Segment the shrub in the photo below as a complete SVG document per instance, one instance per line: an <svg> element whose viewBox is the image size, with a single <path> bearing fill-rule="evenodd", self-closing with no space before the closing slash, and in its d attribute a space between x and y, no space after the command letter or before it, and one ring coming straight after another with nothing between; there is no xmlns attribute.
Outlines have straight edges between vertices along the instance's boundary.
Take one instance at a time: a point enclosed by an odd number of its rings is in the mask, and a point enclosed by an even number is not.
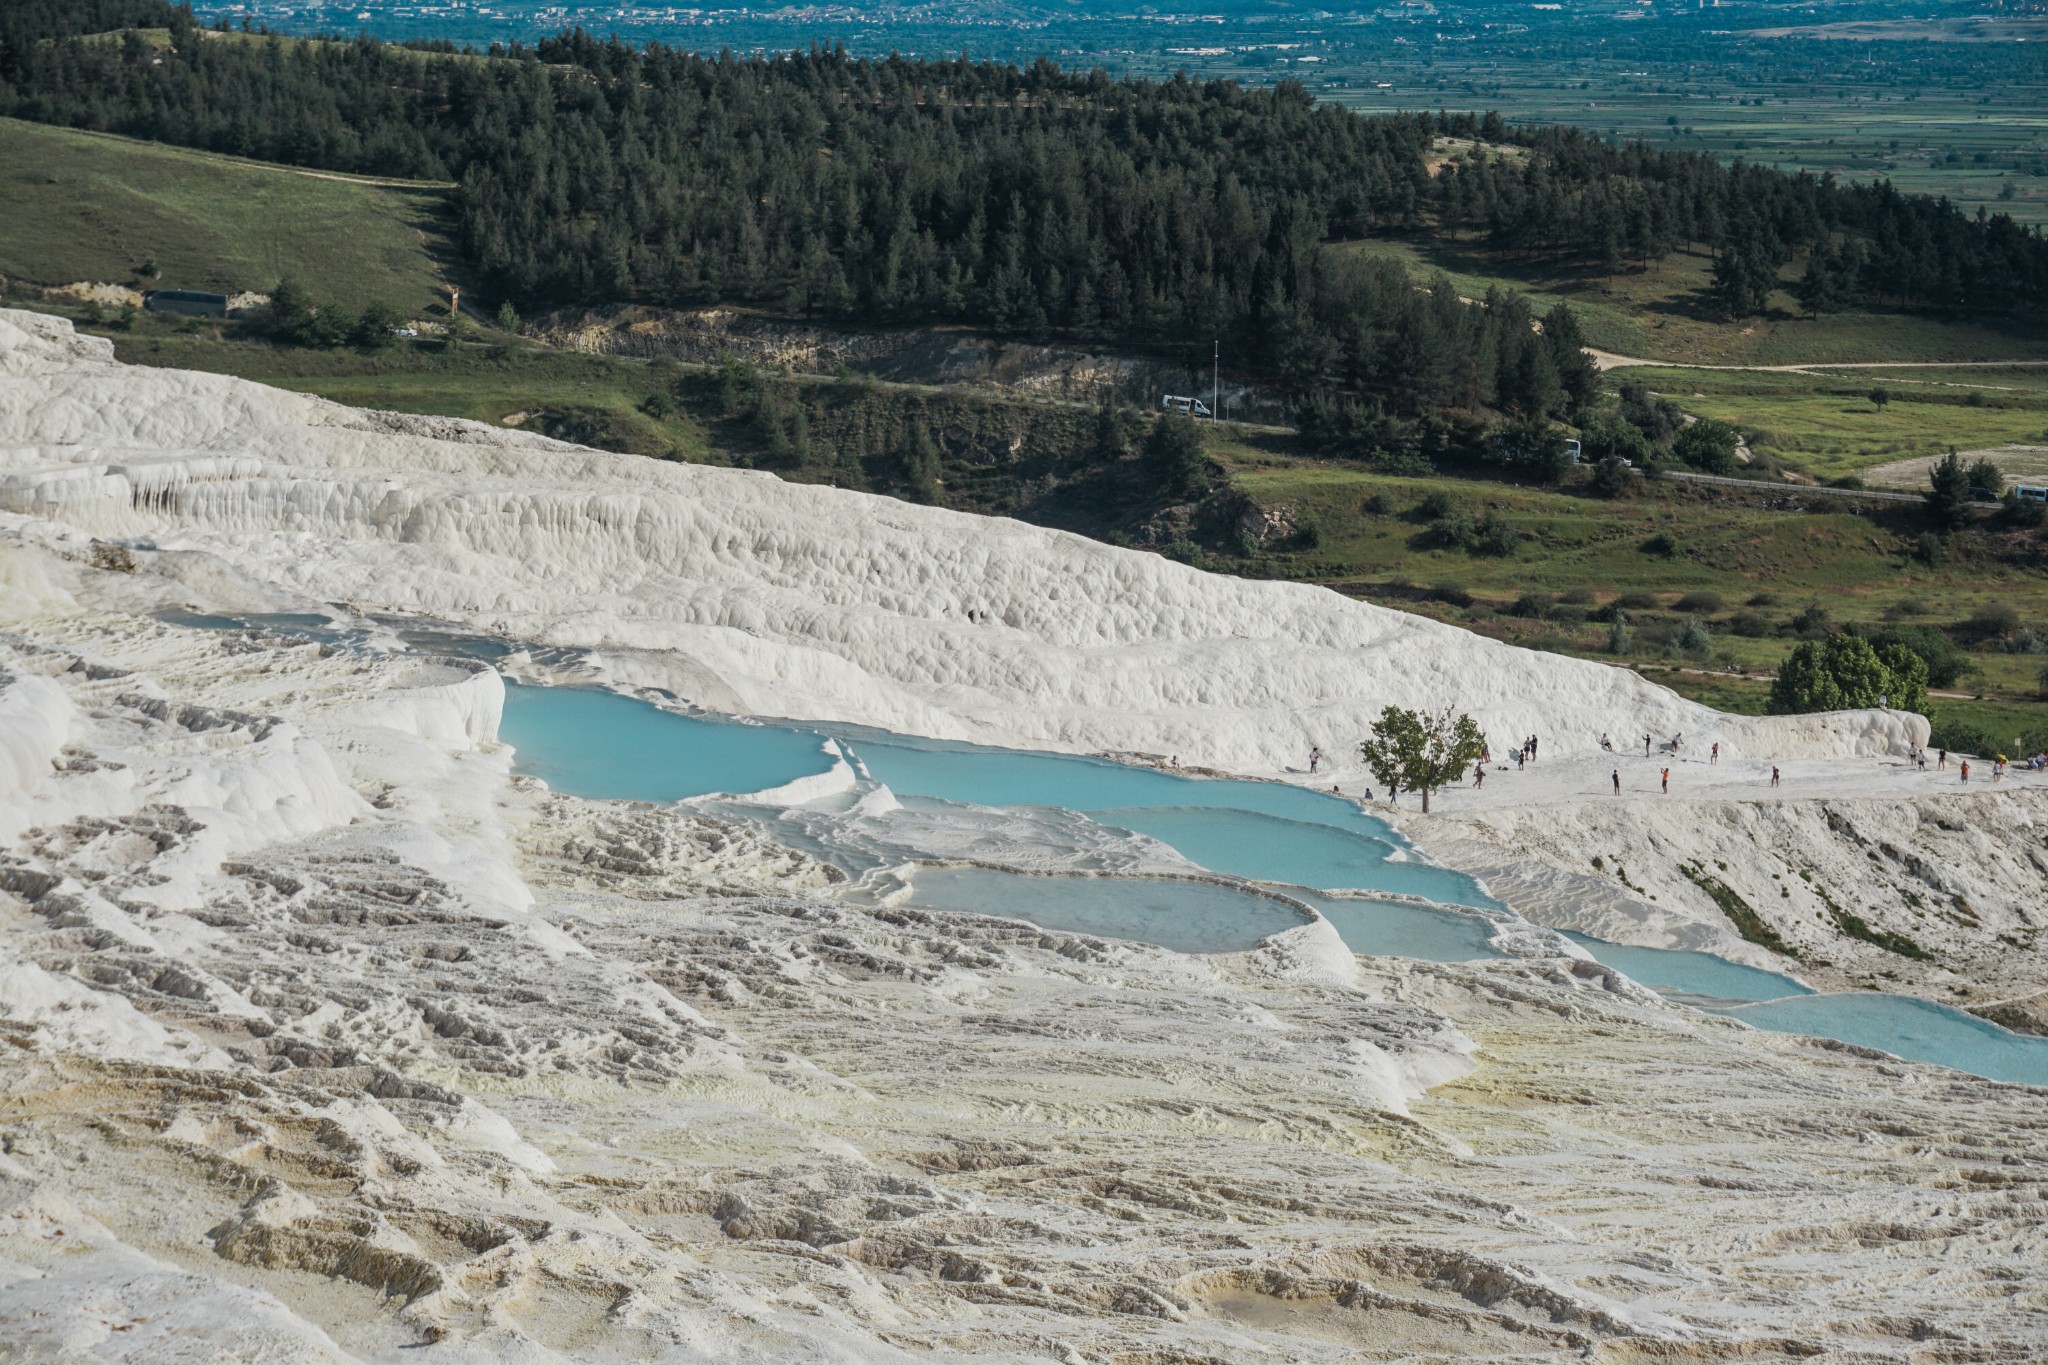
<svg viewBox="0 0 2048 1365"><path fill-rule="evenodd" d="M1518 538L1511 525L1497 511L1487 510L1474 526L1468 548L1472 553L1503 557L1513 554L1517 546Z"/></svg>
<svg viewBox="0 0 2048 1365"><path fill-rule="evenodd" d="M1421 543L1427 548L1468 549L1473 545L1477 527L1472 518L1460 508L1452 507L1442 515L1433 519L1433 523L1421 537Z"/></svg>
<svg viewBox="0 0 2048 1365"><path fill-rule="evenodd" d="M1687 621L1676 642L1676 646L1681 653L1694 658L1703 659L1709 657L1712 651L1712 638L1707 626L1695 615Z"/></svg>
<svg viewBox="0 0 2048 1365"><path fill-rule="evenodd" d="M1560 596L1559 601L1566 604L1578 606L1591 605L1596 599L1596 594L1591 588L1584 586L1578 586L1567 590Z"/></svg>
<svg viewBox="0 0 2048 1365"><path fill-rule="evenodd" d="M1820 638L1833 630L1830 613L1818 603L1814 601L1789 621L1788 627L1795 636L1810 640Z"/></svg>
<svg viewBox="0 0 2048 1365"><path fill-rule="evenodd" d="M1775 605L1777 601L1776 595L1767 591L1760 591L1751 595L1747 600L1746 605L1755 608L1761 608Z"/></svg>
<svg viewBox="0 0 2048 1365"><path fill-rule="evenodd" d="M1636 612L1656 610L1662 605L1656 594L1644 591L1637 590L1621 594L1613 602L1612 606L1625 611Z"/></svg>
<svg viewBox="0 0 2048 1365"><path fill-rule="evenodd" d="M1551 608L1547 614L1549 620L1563 626L1575 626L1585 622L1586 612L1579 607L1567 605L1558 605Z"/></svg>
<svg viewBox="0 0 2048 1365"><path fill-rule="evenodd" d="M1456 510L1456 505L1448 493L1441 490L1429 492L1416 506L1415 513L1419 519L1432 522L1441 520Z"/></svg>
<svg viewBox="0 0 2048 1365"><path fill-rule="evenodd" d="M1946 562L1947 554L1946 542L1943 537L1931 531L1922 531L1915 541L1914 557L1930 568L1939 568Z"/></svg>
<svg viewBox="0 0 2048 1365"><path fill-rule="evenodd" d="M2001 602L1993 602L1980 607L1958 628L1966 635L1985 641L2002 638L2017 629L2020 623L2018 612L2011 605Z"/></svg>
<svg viewBox="0 0 2048 1365"><path fill-rule="evenodd" d="M1910 650L1922 660L1931 686L1946 688L1954 685L1961 677L1975 669L1975 664L1955 644L1946 633L1932 627L1889 626L1867 634L1874 648L1881 650L1888 646L1897 646Z"/></svg>
<svg viewBox="0 0 2048 1365"><path fill-rule="evenodd" d="M1616 458L1607 458L1599 461L1594 468L1593 487L1602 497L1613 498L1621 497L1632 488L1634 480L1631 470Z"/></svg>
<svg viewBox="0 0 2048 1365"><path fill-rule="evenodd" d="M1669 532L1659 532L1644 541L1640 547L1643 553L1662 558L1673 558L1679 551L1679 543Z"/></svg>
<svg viewBox="0 0 2048 1365"><path fill-rule="evenodd" d="M1616 655L1627 653L1633 644L1632 636L1626 614L1618 612L1613 616L1607 636L1606 647L1608 653Z"/></svg>
<svg viewBox="0 0 2048 1365"><path fill-rule="evenodd" d="M1710 591L1696 590L1685 594L1679 598L1675 605L1676 609L1682 612L1704 615L1718 614L1723 608L1723 600L1718 594Z"/></svg>
<svg viewBox="0 0 2048 1365"><path fill-rule="evenodd" d="M2001 648L2005 653L2024 655L2048 652L2048 644L2029 627L2021 627L2001 643Z"/></svg>
<svg viewBox="0 0 2048 1365"><path fill-rule="evenodd" d="M1856 491L1865 489L1866 485L1864 480L1860 476L1853 474L1834 477L1828 481L1830 487L1846 490Z"/></svg>
<svg viewBox="0 0 2048 1365"><path fill-rule="evenodd" d="M1506 610L1506 614L1524 619L1537 619L1543 617L1553 604L1553 600L1549 594L1538 591L1530 591L1522 594Z"/></svg>
<svg viewBox="0 0 2048 1365"><path fill-rule="evenodd" d="M1295 548L1304 551L1311 551L1320 547L1323 540L1323 533L1319 522L1307 515L1303 515L1297 521L1292 541Z"/></svg>
<svg viewBox="0 0 2048 1365"><path fill-rule="evenodd" d="M1581 431L1582 458L1597 464L1625 459L1639 463L1648 457L1652 449L1650 441L1637 426L1616 415L1597 418L1587 424Z"/></svg>
<svg viewBox="0 0 2048 1365"><path fill-rule="evenodd" d="M2023 528L2039 527L2048 522L2048 503L2033 499L2020 499L2015 492L2007 492L2002 499L2002 518L2007 524Z"/></svg>
<svg viewBox="0 0 2048 1365"><path fill-rule="evenodd" d="M1158 417L1145 441L1142 454L1146 471L1154 480L1162 493L1170 497L1188 497L1206 487L1210 480L1209 462L1204 452L1201 432L1192 418L1182 414L1170 413Z"/></svg>
<svg viewBox="0 0 2048 1365"><path fill-rule="evenodd" d="M1433 600L1460 607L1469 607L1474 600L1472 595L1463 584L1450 580L1438 582L1429 589L1428 596Z"/></svg>
<svg viewBox="0 0 2048 1365"><path fill-rule="evenodd" d="M1391 514L1392 506L1390 499L1383 493L1375 492L1362 500L1360 507L1361 514L1369 516L1385 516Z"/></svg>
<svg viewBox="0 0 2048 1365"><path fill-rule="evenodd" d="M1677 458L1703 472L1718 475L1732 474L1737 468L1736 453L1741 440L1737 429L1725 422L1711 418L1701 418L1683 427L1672 440L1672 451Z"/></svg>
<svg viewBox="0 0 2048 1365"><path fill-rule="evenodd" d="M2000 498L2005 486L2005 476L2000 466L1987 457L1981 457L1967 467L1965 474L1968 487L1973 495L1988 500Z"/></svg>
<svg viewBox="0 0 2048 1365"><path fill-rule="evenodd" d="M1953 753L1981 756L1995 751L1994 741L1982 728L1964 722L1936 717L1931 728L1929 746L1946 749Z"/></svg>
<svg viewBox="0 0 2048 1365"><path fill-rule="evenodd" d="M1759 638L1769 635L1772 630L1772 623L1757 612L1745 609L1737 612L1729 619L1728 627L1734 634L1747 638Z"/></svg>

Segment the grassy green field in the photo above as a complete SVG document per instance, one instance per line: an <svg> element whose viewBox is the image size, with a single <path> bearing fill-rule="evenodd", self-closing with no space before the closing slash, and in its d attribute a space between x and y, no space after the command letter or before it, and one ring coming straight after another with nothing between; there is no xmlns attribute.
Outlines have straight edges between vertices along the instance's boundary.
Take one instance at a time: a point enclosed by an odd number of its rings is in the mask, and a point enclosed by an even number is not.
<svg viewBox="0 0 2048 1365"><path fill-rule="evenodd" d="M288 275L354 309L381 300L415 315L446 299L440 266L442 191L360 184L105 136L0 118L0 274L48 285L88 281L136 286L265 292ZM152 280L140 274L151 261L158 272Z"/></svg>
<svg viewBox="0 0 2048 1365"><path fill-rule="evenodd" d="M1641 383L1695 414L1729 421L1745 431L1753 449L1777 456L1789 466L1824 479L1859 473L1898 460L1939 454L1952 446L1964 450L2048 441L2048 391L2032 384L2033 372L2019 369L1993 372L2025 377L2010 388L1958 388L1927 380L1928 371L1896 371L1880 375L1859 371L1824 371L1800 374L1641 368L1612 372L1610 380ZM1881 407L1867 395L1879 386L1890 395Z"/></svg>
<svg viewBox="0 0 2048 1365"><path fill-rule="evenodd" d="M1230 567L1329 584L1351 594L1452 622L1519 645L1681 673L1657 680L1737 710L1760 710L1769 678L1800 638L1794 619L1817 609L1829 625L1956 627L1991 608L2007 607L2048 640L2048 565L2024 550L2025 533L1990 531L1958 539L1956 555L1936 569L1912 557L1921 522L1911 506L1857 512L1840 503L1801 510L1768 489L1737 495L1668 483L1642 485L1632 497L1603 500L1586 487L1542 488L1479 479L1386 477L1293 454L1280 438L1238 435L1213 446L1239 486L1266 507L1293 506L1313 520L1320 534L1315 548ZM1970 650L1974 669L1958 686L1973 697L1936 700L1944 715L2048 736L2048 708L2036 696L2047 653L2008 653L1985 641ZM1441 493L1473 517L1494 514L1513 530L1516 548L1504 557L1433 547L1419 503ZM1704 655L1679 655L1676 637L1697 616L1712 642ZM1623 598L1632 638L1618 654L1611 650L1607 614ZM1654 547L1660 533L1676 542L1668 554Z"/></svg>
<svg viewBox="0 0 2048 1365"><path fill-rule="evenodd" d="M1395 258L1422 274L1442 270L1467 297L1482 297L1491 285L1520 291L1543 309L1564 299L1578 312L1590 346L1621 355L1689 365L1767 366L1878 361L1943 362L2048 358L2048 334L1986 327L1894 313L1838 313L1806 318L1788 292L1775 295L1769 315L1729 322L1702 309L1700 294L1710 280L1711 254L1683 250L1641 268L1630 265L1610 275L1529 265L1471 242L1423 237L1352 242L1332 249Z"/></svg>

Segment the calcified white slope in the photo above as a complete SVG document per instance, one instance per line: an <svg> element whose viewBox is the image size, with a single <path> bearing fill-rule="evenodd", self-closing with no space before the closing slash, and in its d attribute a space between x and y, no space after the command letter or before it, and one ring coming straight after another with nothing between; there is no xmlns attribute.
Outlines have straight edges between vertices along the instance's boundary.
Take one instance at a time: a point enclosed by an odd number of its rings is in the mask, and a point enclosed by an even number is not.
<svg viewBox="0 0 2048 1365"><path fill-rule="evenodd" d="M1308 925L1251 954L1206 960L999 921L849 905L824 868L703 819L647 807L578 802L509 776L491 672L167 627L147 614L166 605L291 606L295 593L432 609L581 640L687 644L689 662L635 655L616 666L690 680L697 696L932 728L1165 746L1176 684L1207 659L1231 680L1192 717L1222 737L1185 755L1263 757L1289 697L1255 690L1261 659L1274 687L1329 685L1326 721L1378 700L1335 688L1346 672L1428 700L1423 645L1460 654L1508 726L1552 666L1644 709L1678 704L1614 674L1517 655L1305 592L1230 584L1014 526L989 541L1073 570L969 559L971 522L752 479L670 470L491 435L475 448L377 431L377 419L224 381L111 368L56 331L6 345L0 404L11 514L0 515L0 1362L1056 1361L1132 1365L1383 1360L2037 1360L2048 1348L2048 1119L2040 1095L1670 1009L1533 930L1513 961L1465 967L1347 957ZM919 614L925 548L974 589L955 606L1012 610L1030 629ZM1160 645L1106 645L1149 597L1174 620ZM1881 721L1777 735L1823 749L1883 738ZM1132 586L1130 601L1044 601L1088 577ZM1138 703L1135 715L1087 715L1068 691ZM93 535L137 535L177 549L95 552ZM574 494L627 470L654 491Z"/></svg>
<svg viewBox="0 0 2048 1365"><path fill-rule="evenodd" d="M1279 770L1318 743L1342 764L1381 705L1459 705L1474 713L1501 744L1537 732L1555 754L1591 751L1602 731L1676 734L1756 755L1878 753L1902 748L1920 721L1868 712L1770 722L1728 718L1619 670L1518 649L1311 587L1227 579L1065 534L742 473L609 455L461 423L376 416L214 375L121 367L60 321L0 312L0 510L87 536L132 539L165 551L197 551L271 590L453 618L517 638L660 653L618 660L619 678L664 685L715 708L858 721L935 736L1154 752L1241 770Z"/></svg>

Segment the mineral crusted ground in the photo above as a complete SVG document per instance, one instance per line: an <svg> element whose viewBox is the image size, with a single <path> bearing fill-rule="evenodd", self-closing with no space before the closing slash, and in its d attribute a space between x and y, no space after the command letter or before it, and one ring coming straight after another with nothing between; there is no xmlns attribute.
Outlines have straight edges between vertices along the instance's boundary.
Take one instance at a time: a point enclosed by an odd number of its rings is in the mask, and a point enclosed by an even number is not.
<svg viewBox="0 0 2048 1365"><path fill-rule="evenodd" d="M1927 886L1950 874L1972 917L1897 985L2038 981L2039 795L1936 795L1888 756L1916 731L1884 714L1775 725L1716 717L1623 673L1524 653L1300 589L1222 581L1065 537L723 473L647 465L523 438L379 418L209 377L124 370L45 319L0 318L0 1361L1078 1361L1111 1363L1459 1360L2025 1362L2048 1354L2048 1109L2041 1094L1670 1007L1533 930L1530 956L1466 966L1348 956L1310 924L1244 954L1199 958L986 918L858 907L825 867L697 815L564 797L516 775L496 735L502 685L482 666L181 628L153 618L163 608L408 610L578 652L605 681L660 684L707 705L885 724L926 734L1152 752L1271 774L1314 739L1331 752L1384 700L1428 700L1455 686L1495 732L1553 734L1554 776L1451 805L1427 846L1473 867L1530 917L1652 941L1733 942L1725 917L1672 867L1720 855L1727 881L1813 952L1857 953L1798 899L1765 900L1772 860L1802 860L1819 885ZM1726 745L1725 771L1664 807L1604 797L1591 738L1626 723ZM1777 757L1800 781L1784 799L1760 801L1748 768Z"/></svg>

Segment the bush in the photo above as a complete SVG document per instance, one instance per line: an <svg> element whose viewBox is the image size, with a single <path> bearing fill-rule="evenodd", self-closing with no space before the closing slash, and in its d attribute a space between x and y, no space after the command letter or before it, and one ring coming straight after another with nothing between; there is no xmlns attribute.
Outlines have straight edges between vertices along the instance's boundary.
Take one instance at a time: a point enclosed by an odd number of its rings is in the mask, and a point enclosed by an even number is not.
<svg viewBox="0 0 2048 1365"><path fill-rule="evenodd" d="M1459 607L1470 607L1474 600L1473 596L1462 584L1455 581L1448 580L1438 582L1429 589L1428 595L1430 599Z"/></svg>
<svg viewBox="0 0 2048 1365"><path fill-rule="evenodd" d="M1204 452L1201 432L1193 419L1183 414L1169 413L1158 417L1145 441L1142 453L1145 468L1165 497L1186 497L1201 491L1210 481L1209 462Z"/></svg>
<svg viewBox="0 0 2048 1365"><path fill-rule="evenodd" d="M1669 532L1658 532L1643 542L1640 548L1644 553L1661 558L1672 558L1679 553L1679 543Z"/></svg>
<svg viewBox="0 0 2048 1365"><path fill-rule="evenodd" d="M1392 506L1390 499L1383 493L1376 492L1363 499L1360 506L1361 514L1369 516L1385 516L1391 514Z"/></svg>
<svg viewBox="0 0 2048 1365"><path fill-rule="evenodd" d="M1701 418L1683 427L1672 440L1672 451L1677 458L1702 472L1724 476L1734 473L1737 467L1736 454L1741 439L1737 430L1726 422L1711 418Z"/></svg>
<svg viewBox="0 0 2048 1365"><path fill-rule="evenodd" d="M1778 599L1775 594L1768 591L1760 591L1751 595L1746 601L1746 605L1753 608L1762 608L1775 605Z"/></svg>
<svg viewBox="0 0 2048 1365"><path fill-rule="evenodd" d="M1947 548L1945 538L1931 531L1922 531L1915 541L1914 557L1930 568L1939 568L1946 562Z"/></svg>
<svg viewBox="0 0 2048 1365"><path fill-rule="evenodd" d="M1627 653L1633 645L1632 635L1626 614L1617 612L1612 619L1607 637L1606 649L1609 654L1619 655Z"/></svg>
<svg viewBox="0 0 2048 1365"><path fill-rule="evenodd" d="M1675 609L1682 612L1703 615L1711 615L1719 613L1723 606L1723 600L1718 594L1710 591L1699 590L1683 594L1675 604Z"/></svg>
<svg viewBox="0 0 2048 1365"><path fill-rule="evenodd" d="M1830 613L1816 602L1810 604L1788 622L1788 629L1796 636L1810 640L1817 639L1830 633L1833 629Z"/></svg>
<svg viewBox="0 0 2048 1365"><path fill-rule="evenodd" d="M1593 487L1599 495L1609 498L1618 498L1630 491L1634 484L1634 476L1631 470L1616 458L1601 459L1595 466L1593 474Z"/></svg>
<svg viewBox="0 0 2048 1365"><path fill-rule="evenodd" d="M1442 519L1456 510L1456 505L1448 493L1441 490L1429 492L1416 506L1415 513L1420 520L1435 522Z"/></svg>
<svg viewBox="0 0 2048 1365"><path fill-rule="evenodd" d="M1683 424L1683 415L1674 404L1653 394L1641 383L1626 383L1619 390L1619 414L1623 420L1636 427L1649 442L1658 443L1670 441Z"/></svg>
<svg viewBox="0 0 2048 1365"><path fill-rule="evenodd" d="M1530 591L1522 594L1506 610L1506 614L1524 619L1540 619L1552 608L1553 600L1549 594L1538 591Z"/></svg>
<svg viewBox="0 0 2048 1365"><path fill-rule="evenodd" d="M1834 477L1828 481L1828 485L1834 488L1853 491L1859 491L1866 488L1866 483L1860 476L1853 474Z"/></svg>
<svg viewBox="0 0 2048 1365"><path fill-rule="evenodd" d="M1873 648L1881 650L1888 646L1899 646L1915 653L1926 667L1929 685L1943 688L1952 687L1965 675L1975 670L1976 665L1955 644L1946 633L1932 627L1889 626L1867 634Z"/></svg>
<svg viewBox="0 0 2048 1365"><path fill-rule="evenodd" d="M1648 458L1652 449L1650 441L1638 427L1618 416L1601 416L1588 423L1581 431L1582 459L1595 463L1625 460L1639 463Z"/></svg>
<svg viewBox="0 0 2048 1365"><path fill-rule="evenodd" d="M1570 589L1561 594L1559 601L1566 604L1578 606L1584 606L1592 604L1596 599L1596 594L1591 588L1584 586L1578 586Z"/></svg>
<svg viewBox="0 0 2048 1365"><path fill-rule="evenodd" d="M1734 634L1747 638L1761 638L1770 634L1773 628L1772 623L1757 612L1745 609L1734 614L1728 622L1728 627Z"/></svg>
<svg viewBox="0 0 2048 1365"><path fill-rule="evenodd" d="M2001 648L2005 653L2022 655L2048 652L2048 641L2045 641L2030 628L2022 627L2002 642Z"/></svg>
<svg viewBox="0 0 2048 1365"><path fill-rule="evenodd" d="M1433 519L1431 526L1419 539L1426 548L1467 549L1474 543L1476 525L1471 517L1461 509L1452 507L1440 516Z"/></svg>
<svg viewBox="0 0 2048 1365"><path fill-rule="evenodd" d="M2000 466L1987 457L1981 457L1966 468L1965 475L1968 487L1974 496L1988 500L1998 499L2005 490L2005 476Z"/></svg>
<svg viewBox="0 0 2048 1365"><path fill-rule="evenodd" d="M1925 703L1926 670L1916 654L1893 645L1880 652L1858 635L1842 633L1799 645L1783 665L1772 687L1768 709L1773 714L1793 714L1888 705L1904 710L1921 710Z"/></svg>
<svg viewBox="0 0 2048 1365"><path fill-rule="evenodd" d="M1952 753L1982 756L1996 751L1994 741L1982 728L1964 722L1936 717L1931 729L1929 743L1930 747L1946 749Z"/></svg>
<svg viewBox="0 0 2048 1365"><path fill-rule="evenodd" d="M1695 615L1687 621L1676 642L1677 649L1685 655L1698 659L1710 657L1712 650L1711 634L1707 626Z"/></svg>
<svg viewBox="0 0 2048 1365"><path fill-rule="evenodd" d="M1467 547L1471 553L1500 557L1512 555L1517 547L1518 538L1511 525L1497 511L1487 510L1473 528L1472 537Z"/></svg>
<svg viewBox="0 0 2048 1365"><path fill-rule="evenodd" d="M2020 499L2015 492L2007 492L2002 499L2002 518L2007 524L2022 528L2032 528L2048 524L2048 503L2033 499Z"/></svg>
<svg viewBox="0 0 2048 1365"><path fill-rule="evenodd" d="M1661 603L1656 594L1639 590L1619 594L1612 604L1615 608L1631 612L1652 611L1660 608Z"/></svg>
<svg viewBox="0 0 2048 1365"><path fill-rule="evenodd" d="M1961 632L1980 641L1999 639L2016 630L2020 623L2018 611L2002 601L1983 605L1958 627Z"/></svg>

